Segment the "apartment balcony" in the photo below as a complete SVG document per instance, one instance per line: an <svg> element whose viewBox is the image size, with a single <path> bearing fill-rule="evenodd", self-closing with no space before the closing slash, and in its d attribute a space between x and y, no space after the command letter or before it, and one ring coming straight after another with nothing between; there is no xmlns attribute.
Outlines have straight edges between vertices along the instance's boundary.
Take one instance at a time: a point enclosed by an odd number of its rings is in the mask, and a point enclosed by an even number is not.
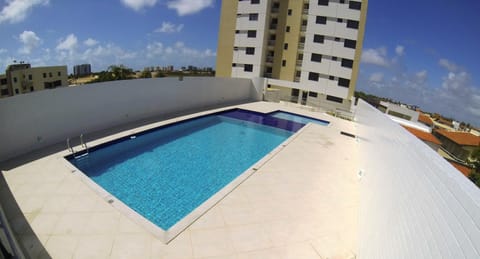
<svg viewBox="0 0 480 259"><path fill-rule="evenodd" d="M306 25L302 25L300 29L301 32L305 32L307 28L307 26Z"/></svg>
<svg viewBox="0 0 480 259"><path fill-rule="evenodd" d="M307 9L303 9L302 14L303 14L307 15L309 12L309 10Z"/></svg>
<svg viewBox="0 0 480 259"><path fill-rule="evenodd" d="M279 8L277 7L272 7L271 10L271 14L278 14L279 12Z"/></svg>
<svg viewBox="0 0 480 259"><path fill-rule="evenodd" d="M267 56L266 58L266 62L271 63L273 63L274 57L272 56Z"/></svg>
<svg viewBox="0 0 480 259"><path fill-rule="evenodd" d="M305 43L300 43L302 42L298 43L298 49L304 49L305 45Z"/></svg>
<svg viewBox="0 0 480 259"><path fill-rule="evenodd" d="M301 60L297 60L296 62L296 66L302 66L303 61Z"/></svg>
<svg viewBox="0 0 480 259"><path fill-rule="evenodd" d="M294 78L294 82L298 82L296 83L300 82L300 77L299 76Z"/></svg>
<svg viewBox="0 0 480 259"><path fill-rule="evenodd" d="M268 44L266 45L274 47L275 45L275 40L268 40Z"/></svg>
<svg viewBox="0 0 480 259"><path fill-rule="evenodd" d="M272 73L269 73L265 72L264 75L265 78L272 78Z"/></svg>

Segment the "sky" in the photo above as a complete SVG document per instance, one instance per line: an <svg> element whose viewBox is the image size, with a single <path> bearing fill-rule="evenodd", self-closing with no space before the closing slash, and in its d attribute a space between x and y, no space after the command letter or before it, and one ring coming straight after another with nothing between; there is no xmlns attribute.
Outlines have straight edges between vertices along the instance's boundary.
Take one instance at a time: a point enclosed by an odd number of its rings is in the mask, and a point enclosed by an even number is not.
<svg viewBox="0 0 480 259"><path fill-rule="evenodd" d="M30 63L34 66L53 65L67 65L70 72L75 64L90 63L93 71L105 70L112 64L123 64L136 70L141 70L145 67L173 65L177 67L190 65L215 67L221 0L113 0L103 1L85 0L81 1L67 0L0 0L0 71L4 71L7 65L14 61ZM422 110L439 113L480 127L480 44L480 0L396 0L370 1L368 6L367 19L357 90L420 106Z"/></svg>

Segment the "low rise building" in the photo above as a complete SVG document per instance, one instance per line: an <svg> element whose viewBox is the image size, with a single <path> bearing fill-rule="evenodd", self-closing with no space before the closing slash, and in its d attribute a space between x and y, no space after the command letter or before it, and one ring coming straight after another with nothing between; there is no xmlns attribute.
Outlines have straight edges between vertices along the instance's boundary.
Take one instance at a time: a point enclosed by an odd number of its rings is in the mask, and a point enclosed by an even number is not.
<svg viewBox="0 0 480 259"><path fill-rule="evenodd" d="M422 141L435 151L437 152L440 148L442 143L441 143L439 139L434 136L433 134L414 128L402 125L405 129Z"/></svg>
<svg viewBox="0 0 480 259"><path fill-rule="evenodd" d="M5 75L0 75L0 98L22 94L40 90L55 88L68 85L68 81L67 66L31 67L31 64L20 64L8 65Z"/></svg>
<svg viewBox="0 0 480 259"><path fill-rule="evenodd" d="M91 65L89 64L82 64L80 65L75 65L74 68L74 76L77 77L87 76L91 74Z"/></svg>
<svg viewBox="0 0 480 259"><path fill-rule="evenodd" d="M435 134L439 139L442 143L442 148L446 151L451 155L463 162L467 162L472 160L471 155L474 150L480 147L480 137L466 132L461 132L449 131L442 129L434 131Z"/></svg>

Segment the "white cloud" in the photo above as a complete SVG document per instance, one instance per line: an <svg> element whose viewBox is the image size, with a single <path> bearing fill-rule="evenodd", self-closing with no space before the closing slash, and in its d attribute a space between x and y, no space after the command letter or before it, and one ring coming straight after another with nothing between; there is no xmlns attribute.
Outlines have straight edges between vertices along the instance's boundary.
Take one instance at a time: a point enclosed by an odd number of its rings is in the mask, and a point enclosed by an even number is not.
<svg viewBox="0 0 480 259"><path fill-rule="evenodd" d="M91 38L89 38L83 42L84 44L85 45L89 47L90 47L94 46L98 44L98 41Z"/></svg>
<svg viewBox="0 0 480 259"><path fill-rule="evenodd" d="M439 65L444 68L448 70L450 72L455 72L459 70L459 67L454 63L446 59L440 59L439 61Z"/></svg>
<svg viewBox="0 0 480 259"><path fill-rule="evenodd" d="M0 24L6 22L13 23L17 23L23 21L27 17L29 13L35 6L40 5L47 5L49 2L49 0L7 0L6 3L7 3L0 12Z"/></svg>
<svg viewBox="0 0 480 259"><path fill-rule="evenodd" d="M176 10L178 15L181 16L192 14L196 13L208 7L209 7L213 6L214 2L213 0L175 0L167 2L167 7L170 9L174 9Z"/></svg>
<svg viewBox="0 0 480 259"><path fill-rule="evenodd" d="M152 59L154 58L157 59L159 58L163 60L173 64L173 63L187 65L209 65L204 62L207 62L212 58L216 57L216 53L210 49L206 49L202 50L194 49L186 46L184 42L179 41L172 46L165 46L161 42L157 42L151 43L147 45L146 52L146 57Z"/></svg>
<svg viewBox="0 0 480 259"><path fill-rule="evenodd" d="M122 3L126 6L136 11L139 11L147 7L153 7L157 2L157 0L121 0Z"/></svg>
<svg viewBox="0 0 480 259"><path fill-rule="evenodd" d="M383 73L379 72L374 72L376 73L372 73L369 78L369 81L378 83L382 82L384 77Z"/></svg>
<svg viewBox="0 0 480 259"><path fill-rule="evenodd" d="M405 50L404 46L398 45L395 49L395 53L399 56L403 56L404 54L404 50Z"/></svg>
<svg viewBox="0 0 480 259"><path fill-rule="evenodd" d="M423 70L418 72L415 74L415 81L419 84L424 84L426 82L428 74L427 70Z"/></svg>
<svg viewBox="0 0 480 259"><path fill-rule="evenodd" d="M155 32L168 33L180 32L183 29L184 25L182 24L176 25L172 23L168 22L162 22L162 23L161 27L157 28L155 31Z"/></svg>
<svg viewBox="0 0 480 259"><path fill-rule="evenodd" d="M8 52L8 50L3 48L0 48L0 54L2 54Z"/></svg>
<svg viewBox="0 0 480 259"><path fill-rule="evenodd" d="M35 32L31 31L24 31L18 36L19 40L23 45L19 50L20 53L25 54L30 54L34 48L35 49L41 42L41 39L37 36Z"/></svg>
<svg viewBox="0 0 480 259"><path fill-rule="evenodd" d="M72 51L76 48L78 44L78 40L76 36L74 34L70 34L64 39L62 39L56 47L57 50L63 50Z"/></svg>
<svg viewBox="0 0 480 259"><path fill-rule="evenodd" d="M386 48L382 47L383 48L373 49L367 49L362 52L361 58L361 62L369 64L373 64L375 65L387 67L389 63L387 60L387 53Z"/></svg>

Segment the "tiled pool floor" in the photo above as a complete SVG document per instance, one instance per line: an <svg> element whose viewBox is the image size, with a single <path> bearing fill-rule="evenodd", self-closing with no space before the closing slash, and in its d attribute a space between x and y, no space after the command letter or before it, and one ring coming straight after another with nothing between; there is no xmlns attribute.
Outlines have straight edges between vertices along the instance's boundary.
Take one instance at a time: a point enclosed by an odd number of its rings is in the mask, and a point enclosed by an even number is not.
<svg viewBox="0 0 480 259"><path fill-rule="evenodd" d="M88 187L78 176L72 173L63 160L64 152L56 153L3 172L7 184L21 209L21 213L14 213L15 203L9 200L5 186L1 186L0 200L20 241L31 257L39 258L146 258L353 258L357 250L357 229L359 198L357 147L356 140L338 134L341 130L355 133L353 123L333 118L323 114L305 111L270 103L260 102L238 106L245 109L266 112L282 109L330 121L330 126L309 125L291 142L249 178L168 244L163 243L109 204Z"/></svg>

